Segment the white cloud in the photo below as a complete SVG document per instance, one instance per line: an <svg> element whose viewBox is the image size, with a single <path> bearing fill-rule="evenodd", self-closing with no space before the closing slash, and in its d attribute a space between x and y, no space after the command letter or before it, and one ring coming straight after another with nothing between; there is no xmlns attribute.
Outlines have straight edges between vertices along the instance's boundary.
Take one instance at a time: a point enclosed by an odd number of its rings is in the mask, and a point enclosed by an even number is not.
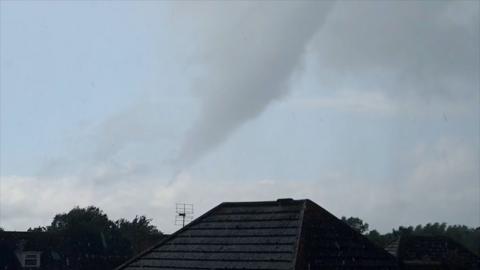
<svg viewBox="0 0 480 270"><path fill-rule="evenodd" d="M6 229L26 229L30 227L47 224L54 214L65 210L76 205L85 205L92 200L92 192L91 188L84 185L74 178L64 178L51 181L44 179L32 177L10 176L1 176L0 179L0 225Z"/></svg>

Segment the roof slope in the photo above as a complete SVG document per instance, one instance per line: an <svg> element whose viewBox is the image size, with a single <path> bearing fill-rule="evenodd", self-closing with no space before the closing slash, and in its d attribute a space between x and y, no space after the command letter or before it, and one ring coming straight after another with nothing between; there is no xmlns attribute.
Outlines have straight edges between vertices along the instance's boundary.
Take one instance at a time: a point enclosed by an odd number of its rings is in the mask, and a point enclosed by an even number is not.
<svg viewBox="0 0 480 270"><path fill-rule="evenodd" d="M297 269L398 269L398 264L396 259L382 248L378 247L365 237L331 214L327 211L316 204L307 200L304 215L302 232L302 236L300 240L301 245L298 256Z"/></svg>
<svg viewBox="0 0 480 270"><path fill-rule="evenodd" d="M319 206L308 200L297 200L286 199L277 201L263 202L223 203L216 207L155 246L129 261L117 269L133 270L145 268L152 269L224 269L265 270L322 269L326 268L331 269L358 269L368 267L368 269L396 269L396 262L390 254L372 244L362 236Z"/></svg>

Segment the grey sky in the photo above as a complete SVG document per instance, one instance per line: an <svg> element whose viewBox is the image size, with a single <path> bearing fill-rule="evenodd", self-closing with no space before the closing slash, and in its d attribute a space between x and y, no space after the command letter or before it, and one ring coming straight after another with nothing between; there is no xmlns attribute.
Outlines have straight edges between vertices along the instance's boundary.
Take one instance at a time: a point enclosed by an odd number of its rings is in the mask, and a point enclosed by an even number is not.
<svg viewBox="0 0 480 270"><path fill-rule="evenodd" d="M295 2L175 3L151 1L94 2L2 1L0 23L0 106L0 226L18 230L49 223L54 214L76 206L97 205L114 218L147 214L164 231L173 232L174 202L194 202L198 215L222 201L275 199L279 197L310 198L337 215L361 216L375 228L386 231L395 226L440 221L480 226L479 81L480 64L479 41L479 3L475 1L429 1Z"/></svg>

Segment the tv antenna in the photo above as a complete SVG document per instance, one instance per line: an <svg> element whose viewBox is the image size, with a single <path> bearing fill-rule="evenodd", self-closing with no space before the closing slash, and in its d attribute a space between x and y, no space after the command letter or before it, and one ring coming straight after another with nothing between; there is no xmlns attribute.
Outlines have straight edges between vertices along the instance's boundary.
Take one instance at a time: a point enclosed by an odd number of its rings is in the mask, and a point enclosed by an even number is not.
<svg viewBox="0 0 480 270"><path fill-rule="evenodd" d="M194 211L193 204L177 203L176 204L176 208L175 225L181 225L183 228L187 222L188 223L193 220L193 215Z"/></svg>

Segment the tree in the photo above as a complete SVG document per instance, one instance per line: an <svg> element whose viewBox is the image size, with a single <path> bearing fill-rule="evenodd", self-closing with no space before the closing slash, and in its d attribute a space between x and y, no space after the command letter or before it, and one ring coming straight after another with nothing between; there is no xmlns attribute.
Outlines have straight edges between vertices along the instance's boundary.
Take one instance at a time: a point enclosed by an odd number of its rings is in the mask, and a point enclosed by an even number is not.
<svg viewBox="0 0 480 270"><path fill-rule="evenodd" d="M115 222L115 224L119 230L123 237L129 240L131 244L134 253L139 253L159 240L163 237L163 233L160 232L155 226L151 224L151 220L142 215L143 216L137 216L131 221L124 219L120 219Z"/></svg>
<svg viewBox="0 0 480 270"><path fill-rule="evenodd" d="M75 207L67 213L56 214L51 224L46 228L42 227L30 228L29 231L45 232L55 233L62 236L63 240L59 251L66 255L70 263L71 269L80 270L97 270L112 269L122 263L127 259L157 242L163 235L151 222L152 220L144 216L137 216L131 221L124 219L113 221L100 209L94 206L90 206L86 208Z"/></svg>
<svg viewBox="0 0 480 270"><path fill-rule="evenodd" d="M366 235L367 238L371 241L378 245L378 246L383 247L385 246L384 239L383 235L382 235L376 230L370 230Z"/></svg>
<svg viewBox="0 0 480 270"><path fill-rule="evenodd" d="M368 223L366 223L361 219L357 217L351 217L347 218L344 216L342 216L341 220L347 224L352 228L362 234L364 234L369 231L369 227Z"/></svg>
<svg viewBox="0 0 480 270"><path fill-rule="evenodd" d="M65 239L61 248L68 257L73 269L111 269L132 255L131 245L127 239L123 237L113 221L109 220L107 215L97 207L91 206L85 208L75 207L67 213L57 214L46 231L57 233L63 235Z"/></svg>

